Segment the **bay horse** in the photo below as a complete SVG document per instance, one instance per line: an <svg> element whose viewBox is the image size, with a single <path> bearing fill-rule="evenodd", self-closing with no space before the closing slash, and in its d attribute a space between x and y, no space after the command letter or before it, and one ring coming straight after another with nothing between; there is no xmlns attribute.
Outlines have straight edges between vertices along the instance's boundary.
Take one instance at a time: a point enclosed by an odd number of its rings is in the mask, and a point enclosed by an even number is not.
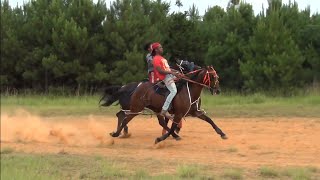
<svg viewBox="0 0 320 180"><path fill-rule="evenodd" d="M122 86L118 85L109 86L105 89L102 97L99 102L100 106L111 106L114 102L118 101L121 107L120 111L116 113L118 119L117 128L119 128L122 122L125 117L125 113L129 111L130 107L130 100L131 96L140 82L133 82ZM214 129L221 137L223 139L227 139L227 137L219 128L206 114L206 112L200 109L201 105L201 97L198 102L193 103L187 115L188 116L196 117L209 123ZM187 74L195 70L201 69L201 67L196 65L192 62L184 60L177 60L175 65L171 66L172 69L178 70L183 74ZM159 115L156 116L161 127L162 126L164 130L163 132L171 130L167 126L169 119L163 117ZM129 135L128 130L128 126L126 125L123 130L123 134L122 137L128 137ZM178 126L175 132L179 134L180 127Z"/></svg>
<svg viewBox="0 0 320 180"><path fill-rule="evenodd" d="M130 98L133 93L135 89L139 84L141 82L133 82L122 86L116 85L110 86L104 89L104 93L102 97L99 102L100 107L101 106L109 106L113 104L114 102L118 101L118 105L119 103L121 107L121 109L116 115L118 118L118 122L117 129L121 125L123 118L124 120L125 114L128 110L129 112L130 104ZM176 58L176 63L169 67L171 68L179 71L183 74L189 73L190 72L194 70L200 69L201 67L194 64L194 62L190 62L186 60L181 60ZM200 116L200 114L204 114L205 112L200 110L201 99L198 100L200 101L195 104L193 104L191 109L193 113L187 115L191 115L195 117ZM164 131L168 131L170 130L167 125L169 119L165 118L161 116L157 115L158 121L161 126L162 126ZM125 126L123 130L124 133L122 137L127 137L129 136L128 131L128 126ZM181 126L178 126L176 130L177 133L179 133Z"/></svg>
<svg viewBox="0 0 320 180"><path fill-rule="evenodd" d="M118 101L118 103L121 107L120 111L116 113L116 115L118 119L117 128L119 128L127 112L130 111L130 100L131 96L137 87L141 82L134 82L121 86L117 85L113 86L111 86L105 89L104 94L100 101L100 106L111 106L114 102ZM200 109L201 103L201 99L199 99L199 101L193 104L192 105L189 112L187 116L197 117L204 120L209 119L210 122L210 118L206 116L204 111ZM157 117L159 124L165 131L169 131L170 129L167 125L169 121L169 119L162 117L164 116L157 115ZM127 124L123 129L123 133L122 137L128 137L129 135L128 128ZM214 125L215 130L222 135L220 136L222 137L226 137L220 132L219 131L218 127ZM178 134L180 130L179 126L178 128L177 126L176 133ZM175 136L175 132L174 135L172 136Z"/></svg>
<svg viewBox="0 0 320 180"><path fill-rule="evenodd" d="M212 66L207 66L207 67L197 70L191 74L191 77L182 78L187 81L175 97L172 102L172 109L168 111L175 116L169 132L165 134L160 137L156 138L155 143L165 140L168 136L172 135L176 140L182 139L176 134L174 132L177 126L181 119L189 114L192 104L196 102L200 99L200 95L202 91L203 87L208 87L212 93L218 93L220 88L219 87L219 83L218 76L216 72ZM150 109L156 113L159 113L165 100L165 97L157 93L156 92L153 87L154 85L149 82L141 82L135 90L131 97L130 102L130 112L126 114L119 128L118 127L116 132L109 133L113 137L118 137L123 128L136 116L146 107ZM226 136L213 122L209 117L210 121L207 119L204 120L212 125L217 132L225 140Z"/></svg>

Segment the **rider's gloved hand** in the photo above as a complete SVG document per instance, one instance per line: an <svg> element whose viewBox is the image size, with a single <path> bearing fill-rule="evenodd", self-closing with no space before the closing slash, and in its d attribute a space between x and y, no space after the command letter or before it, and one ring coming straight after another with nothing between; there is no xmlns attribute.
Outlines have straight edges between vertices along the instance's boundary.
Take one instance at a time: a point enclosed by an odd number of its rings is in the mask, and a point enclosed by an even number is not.
<svg viewBox="0 0 320 180"><path fill-rule="evenodd" d="M177 77L178 78L182 78L183 76L184 75L179 72L177 70L176 73L175 71L173 75Z"/></svg>

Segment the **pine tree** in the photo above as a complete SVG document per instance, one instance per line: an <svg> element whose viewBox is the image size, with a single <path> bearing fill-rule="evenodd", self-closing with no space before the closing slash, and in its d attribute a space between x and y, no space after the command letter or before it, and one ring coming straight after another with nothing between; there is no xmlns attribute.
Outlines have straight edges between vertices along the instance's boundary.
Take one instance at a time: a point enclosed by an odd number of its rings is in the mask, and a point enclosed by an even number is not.
<svg viewBox="0 0 320 180"><path fill-rule="evenodd" d="M15 69L17 62L23 58L26 53L24 49L23 44L19 36L20 34L20 28L15 28L20 26L23 21L23 14L22 9L18 8L14 9L11 8L7 0L4 0L1 4L1 68L0 76L1 88L3 89L7 87L19 87L21 83L21 75L17 74Z"/></svg>
<svg viewBox="0 0 320 180"><path fill-rule="evenodd" d="M243 81L240 71L240 66L239 61L243 60L244 50L248 44L249 38L252 34L253 29L255 25L253 10L251 5L245 4L241 4L240 8L236 12L233 8L229 8L227 12L224 15L218 7L209 12L211 17L217 17L214 19L208 19L209 15L205 16L206 23L210 26L208 36L210 41L208 51L206 55L205 62L214 66L219 73L221 78L221 86L228 88L236 88L241 89Z"/></svg>
<svg viewBox="0 0 320 180"><path fill-rule="evenodd" d="M248 49L247 49L244 57L245 61L241 63L240 69L245 81L245 88L252 90L259 90L286 89L301 84L297 78L301 69L301 65L303 58L297 45L294 41L289 30L286 27L280 17L280 10L274 7L269 7L273 10L264 18L260 19L255 30L253 36L250 40Z"/></svg>

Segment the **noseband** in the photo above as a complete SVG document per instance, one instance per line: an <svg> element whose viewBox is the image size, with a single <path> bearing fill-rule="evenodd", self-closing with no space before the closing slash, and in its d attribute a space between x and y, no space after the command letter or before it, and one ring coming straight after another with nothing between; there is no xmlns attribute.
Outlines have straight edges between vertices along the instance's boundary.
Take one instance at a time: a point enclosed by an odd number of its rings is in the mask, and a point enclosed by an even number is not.
<svg viewBox="0 0 320 180"><path fill-rule="evenodd" d="M206 87L210 89L212 89L211 84L211 80L210 75L214 75L213 76L215 80L214 83L214 87L218 86L217 85L219 76L217 74L213 67L210 67L210 70L206 70L204 77L202 81L202 83L200 83L196 81L190 80L192 79L182 77L182 79L183 79L192 83L200 85ZM196 73L200 71L203 71L203 69L199 69L194 71L193 71L186 74L184 75L188 75Z"/></svg>
<svg viewBox="0 0 320 180"><path fill-rule="evenodd" d="M210 67L210 70L212 71L207 70L203 80L203 84L209 86L211 89L211 80L210 75L212 74L215 80L214 83L214 87L216 87L218 82L218 78L219 78L216 72L213 68L214 67Z"/></svg>

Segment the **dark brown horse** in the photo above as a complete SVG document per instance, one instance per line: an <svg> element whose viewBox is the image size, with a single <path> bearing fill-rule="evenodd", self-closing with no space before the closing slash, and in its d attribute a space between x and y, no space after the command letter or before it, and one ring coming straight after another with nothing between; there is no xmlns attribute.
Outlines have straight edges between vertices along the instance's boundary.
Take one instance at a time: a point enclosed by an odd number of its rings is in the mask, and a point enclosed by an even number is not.
<svg viewBox="0 0 320 180"><path fill-rule="evenodd" d="M130 102L131 96L140 82L134 82L124 85L116 85L110 86L104 89L104 93L102 97L99 102L99 106L111 106L114 102L118 101L121 107L121 109L116 115L118 119L118 123L117 128L119 128L122 122L125 117L126 112L130 111ZM178 70L182 73L185 74L189 73L195 70L201 69L201 67L194 64L194 62L190 62L185 60L181 60L177 59L175 64L172 65L171 68ZM197 117L201 115L206 113L200 110L201 101L200 98L198 103L193 104L188 115ZM158 115L157 116L158 121L165 131L169 131L171 129L167 126L169 119L165 118L165 120L162 116ZM128 137L129 135L128 130L128 126L124 126L123 133L122 137ZM176 132L179 133L181 126L177 126Z"/></svg>
<svg viewBox="0 0 320 180"><path fill-rule="evenodd" d="M168 136L173 135L179 141L180 137L174 133L178 123L180 122L183 117L190 113L190 110L193 103L198 101L200 97L203 87L208 87L212 93L219 93L219 85L218 76L215 70L210 66L196 71L189 77L183 79L188 81L186 83L177 94L172 103L172 108L169 113L174 114L174 119L170 131L162 136L156 139L155 143L165 140ZM118 137L123 128L136 116L146 107L157 113L159 113L165 100L165 97L156 93L153 87L154 85L148 82L145 82L140 84L135 90L131 97L130 104L130 112L126 114L123 121L117 131L109 134L114 137ZM212 125L216 131L220 134L222 138L226 138L226 136L213 122L209 117L211 123L207 118L206 121Z"/></svg>

